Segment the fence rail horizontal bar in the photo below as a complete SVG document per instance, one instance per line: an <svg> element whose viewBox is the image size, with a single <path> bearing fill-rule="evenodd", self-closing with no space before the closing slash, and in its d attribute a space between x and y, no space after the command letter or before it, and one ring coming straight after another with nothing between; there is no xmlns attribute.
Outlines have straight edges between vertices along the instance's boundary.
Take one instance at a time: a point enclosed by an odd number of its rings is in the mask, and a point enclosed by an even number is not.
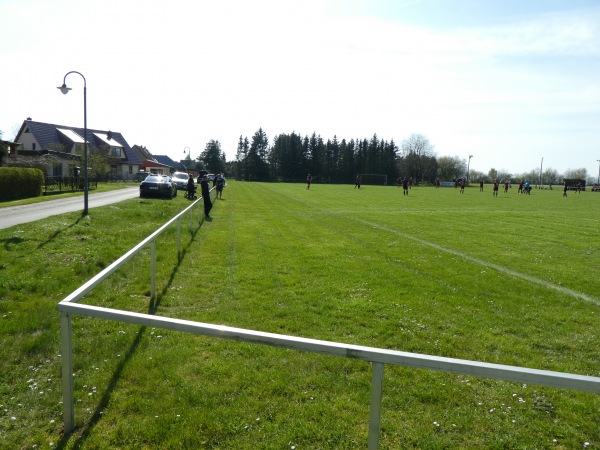
<svg viewBox="0 0 600 450"><path fill-rule="evenodd" d="M92 317L213 337L285 348L356 359L377 363L388 364L496 379L507 381L540 385L596 393L600 393L600 377L581 375L459 359L368 347L264 332L158 316L62 301L57 305L60 312L68 314L78 314Z"/></svg>

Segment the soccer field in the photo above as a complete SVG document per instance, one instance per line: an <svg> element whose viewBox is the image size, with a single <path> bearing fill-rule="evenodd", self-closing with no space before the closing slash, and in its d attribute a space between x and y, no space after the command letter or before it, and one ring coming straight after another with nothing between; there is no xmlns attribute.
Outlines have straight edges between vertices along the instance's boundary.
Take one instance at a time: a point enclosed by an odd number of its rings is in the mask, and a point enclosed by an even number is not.
<svg viewBox="0 0 600 450"><path fill-rule="evenodd" d="M157 242L159 293L155 314L256 330L389 349L587 375L600 376L600 338L598 330L600 299L600 194L587 192L562 197L562 191L533 190L531 196L517 195L515 188L493 199L491 188L468 187L463 195L453 188L412 187L407 197L398 187L333 185L247 183L231 181L225 189L222 201L215 201L212 222L204 222L185 246L181 260L177 262L173 230ZM365 448L369 415L370 365L365 362L207 338L85 318L73 319L77 432L60 444L65 448L83 447L154 448ZM385 366L380 448L579 448L600 446L600 400L599 395L407 368ZM43 288L30 288L29 297L20 297L16 289L22 284L8 281L0 274L2 314L26 316L34 303L45 315L38 325L30 313L27 329L49 340L22 345L8 321L0 330L12 352L2 379L5 415L0 418L0 437L13 444L33 426L37 431L27 444L57 441L60 393L56 303L46 305ZM34 260L60 252L66 264L47 268L46 278L70 270L79 278L77 260L84 257L92 268L106 266L106 254L123 253L148 234L136 237L138 224L155 221L158 227L188 202L181 197L170 201L134 200L94 211L90 223L59 219L19 232L19 238L11 237L14 230L1 232L8 258L19 244ZM148 261L142 256L85 298L85 303L148 313ZM11 361L47 361L34 375ZM19 403L32 412L26 421L16 414ZM94 238L94 253L82 255L86 240ZM46 387L44 397L32 389L32 380ZM75 245L73 257L64 253ZM49 381L37 380L42 371Z"/></svg>

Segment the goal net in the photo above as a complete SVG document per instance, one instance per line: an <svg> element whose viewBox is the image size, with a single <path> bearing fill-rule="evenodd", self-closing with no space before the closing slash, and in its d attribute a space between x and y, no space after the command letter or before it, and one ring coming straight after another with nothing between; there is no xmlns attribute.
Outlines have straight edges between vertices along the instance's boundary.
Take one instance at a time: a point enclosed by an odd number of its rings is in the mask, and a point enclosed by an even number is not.
<svg viewBox="0 0 600 450"><path fill-rule="evenodd" d="M386 186L388 183L388 179L387 175L383 174L357 174L357 177L360 177L361 181L361 184L368 185L382 185Z"/></svg>

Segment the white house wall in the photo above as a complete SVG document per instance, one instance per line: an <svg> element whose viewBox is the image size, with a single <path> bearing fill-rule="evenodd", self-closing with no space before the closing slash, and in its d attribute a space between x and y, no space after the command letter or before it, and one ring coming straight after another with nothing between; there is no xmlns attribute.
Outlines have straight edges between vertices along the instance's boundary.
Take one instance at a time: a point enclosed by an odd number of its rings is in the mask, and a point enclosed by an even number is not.
<svg viewBox="0 0 600 450"><path fill-rule="evenodd" d="M21 143L23 145L16 151L21 150L37 150L37 151L41 150L41 148L39 144L35 138L34 137L32 133L22 133L19 138L17 142ZM33 148L33 144L35 144L35 149Z"/></svg>

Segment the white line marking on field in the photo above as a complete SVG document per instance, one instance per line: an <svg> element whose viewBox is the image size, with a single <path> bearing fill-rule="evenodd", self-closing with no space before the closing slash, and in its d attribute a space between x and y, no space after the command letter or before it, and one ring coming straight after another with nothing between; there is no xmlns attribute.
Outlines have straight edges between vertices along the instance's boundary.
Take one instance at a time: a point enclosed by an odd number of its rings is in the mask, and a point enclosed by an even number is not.
<svg viewBox="0 0 600 450"><path fill-rule="evenodd" d="M440 251L460 257L466 260L498 271L518 278L523 279L542 286L546 288L560 292L591 303L600 307L600 300L586 294L543 280L533 276L512 270L504 266L479 259L459 251L447 248L435 243L427 241L411 235L400 232L400 231L388 228L381 225L357 218L356 220L370 226L392 233L396 234L419 243L436 249Z"/></svg>

